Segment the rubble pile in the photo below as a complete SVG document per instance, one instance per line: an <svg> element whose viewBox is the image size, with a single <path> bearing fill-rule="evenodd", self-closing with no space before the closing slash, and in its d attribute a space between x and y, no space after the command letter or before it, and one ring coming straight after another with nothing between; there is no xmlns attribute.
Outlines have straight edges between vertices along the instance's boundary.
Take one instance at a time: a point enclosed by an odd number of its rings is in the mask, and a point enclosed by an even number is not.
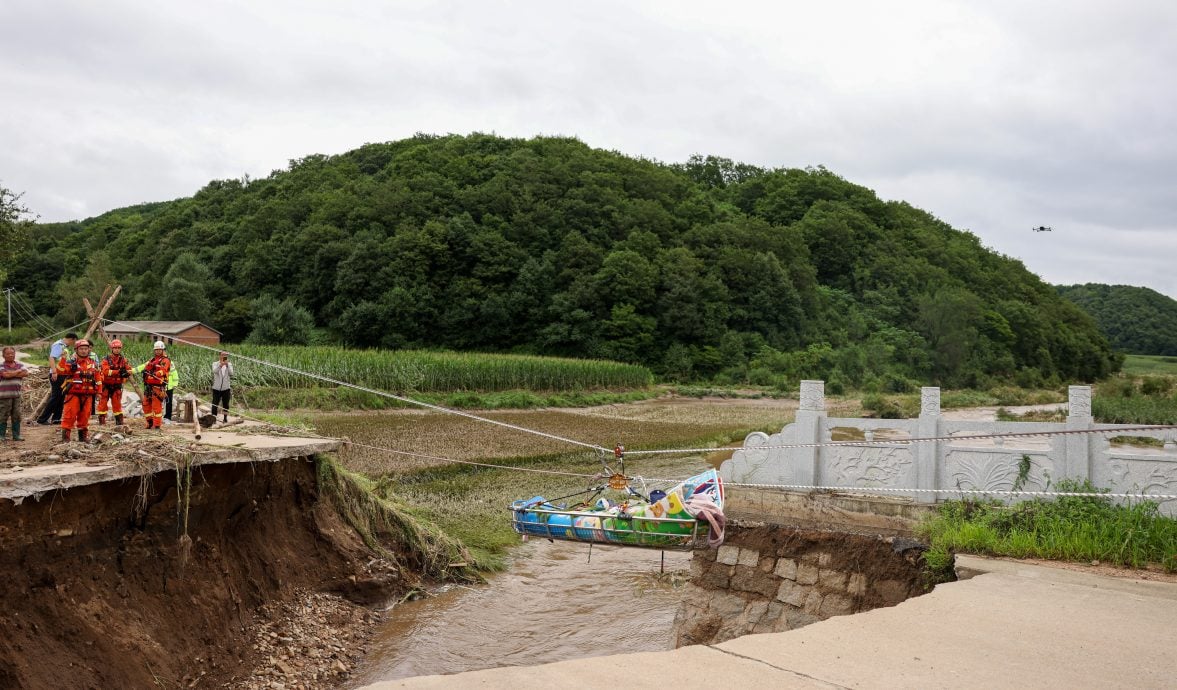
<svg viewBox="0 0 1177 690"><path fill-rule="evenodd" d="M378 614L335 595L302 590L286 602L264 606L252 650L260 660L250 676L227 686L249 690L305 690L338 686L351 675L355 666L364 656L378 620Z"/></svg>

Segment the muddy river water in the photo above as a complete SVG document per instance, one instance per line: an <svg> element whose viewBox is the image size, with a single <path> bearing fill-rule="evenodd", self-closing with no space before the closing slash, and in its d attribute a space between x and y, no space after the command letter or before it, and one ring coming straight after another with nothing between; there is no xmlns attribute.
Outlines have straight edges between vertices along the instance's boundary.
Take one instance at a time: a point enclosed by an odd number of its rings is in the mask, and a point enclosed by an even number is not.
<svg viewBox="0 0 1177 690"><path fill-rule="evenodd" d="M349 687L419 675L451 673L503 666L531 665L599 655L670 649L671 629L691 554L666 551L663 573L663 551L645 549L594 546L591 552L586 544L533 540L519 547L508 570L492 577L487 585L452 587L433 596L393 607L371 643L366 661L358 667Z"/></svg>

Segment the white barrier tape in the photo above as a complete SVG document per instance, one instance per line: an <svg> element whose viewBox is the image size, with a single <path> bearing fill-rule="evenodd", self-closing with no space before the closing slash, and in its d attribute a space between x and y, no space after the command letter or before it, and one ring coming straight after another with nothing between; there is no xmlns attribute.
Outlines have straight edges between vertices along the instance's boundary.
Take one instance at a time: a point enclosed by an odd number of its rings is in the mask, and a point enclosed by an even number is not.
<svg viewBox="0 0 1177 690"><path fill-rule="evenodd" d="M1084 434L1114 434L1121 435L1131 432L1149 432L1177 430L1177 425L1140 425L1114 428L1104 428L1034 432L1014 432L900 439L883 439L868 441L836 441L805 443L764 445L756 446L692 448L645 450L625 450L627 455L706 453L729 450L736 451L742 450L750 451L805 448L840 447L873 447L915 444L929 442L942 442L1001 439Z"/></svg>

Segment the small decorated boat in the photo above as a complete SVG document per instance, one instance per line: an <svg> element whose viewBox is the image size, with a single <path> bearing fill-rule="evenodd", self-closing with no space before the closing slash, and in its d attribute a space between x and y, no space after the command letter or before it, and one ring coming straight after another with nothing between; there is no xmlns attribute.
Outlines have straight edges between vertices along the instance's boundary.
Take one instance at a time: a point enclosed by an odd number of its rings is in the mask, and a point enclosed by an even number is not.
<svg viewBox="0 0 1177 690"><path fill-rule="evenodd" d="M627 501L616 502L606 497L596 497L604 487L596 488L593 503L584 502L570 506L559 505L540 496L514 502L511 507L513 529L525 537L534 536L571 541L677 550L687 550L706 545L717 546L723 539L723 484L716 471L712 469L692 477L665 491L656 490L644 495L627 486ZM611 482L613 489L622 488Z"/></svg>

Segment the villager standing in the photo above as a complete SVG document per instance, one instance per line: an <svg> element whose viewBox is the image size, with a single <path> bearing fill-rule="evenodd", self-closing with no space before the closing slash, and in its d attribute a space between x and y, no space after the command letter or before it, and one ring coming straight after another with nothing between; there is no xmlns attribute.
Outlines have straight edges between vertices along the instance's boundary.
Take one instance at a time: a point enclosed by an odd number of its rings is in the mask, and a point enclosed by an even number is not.
<svg viewBox="0 0 1177 690"><path fill-rule="evenodd" d="M119 339L115 339L110 342L111 353L101 360L101 368L103 379L103 383L99 392L97 412L99 425L105 425L108 405L114 416L114 421L118 426L123 424L122 396L124 383L132 376L130 364L122 354L123 343Z"/></svg>
<svg viewBox="0 0 1177 690"><path fill-rule="evenodd" d="M166 388L172 368L172 364L166 353L166 347L163 341L155 341L153 358L148 362L133 369L134 373L143 372L145 386L144 391L143 408L146 421L146 428L162 428L163 402L167 395Z"/></svg>
<svg viewBox="0 0 1177 690"><path fill-rule="evenodd" d="M0 362L0 442L4 441L9 421L11 419L12 441L21 441L21 393L23 380L29 373L25 366L16 360L16 351L14 347L7 346L2 349L2 358Z"/></svg>
<svg viewBox="0 0 1177 690"><path fill-rule="evenodd" d="M103 382L101 367L96 357L92 355L89 341L83 339L76 342L74 355L60 361L57 368L58 380L63 390L64 400L61 425L63 441L71 441L71 431L76 428L78 432L78 441L88 441L88 425L95 398Z"/></svg>
<svg viewBox="0 0 1177 690"><path fill-rule="evenodd" d="M51 345L49 360L50 394L49 400L40 416L36 420L37 424L60 424L62 417L64 398L58 379L58 365L63 361L71 356L77 337L75 333L71 332Z"/></svg>
<svg viewBox="0 0 1177 690"><path fill-rule="evenodd" d="M215 419L218 412L218 403L220 403L224 415L223 422L228 422L228 415L231 393L231 380L234 372L232 363L228 361L228 352L221 352L219 360L212 365L212 402L211 413Z"/></svg>

